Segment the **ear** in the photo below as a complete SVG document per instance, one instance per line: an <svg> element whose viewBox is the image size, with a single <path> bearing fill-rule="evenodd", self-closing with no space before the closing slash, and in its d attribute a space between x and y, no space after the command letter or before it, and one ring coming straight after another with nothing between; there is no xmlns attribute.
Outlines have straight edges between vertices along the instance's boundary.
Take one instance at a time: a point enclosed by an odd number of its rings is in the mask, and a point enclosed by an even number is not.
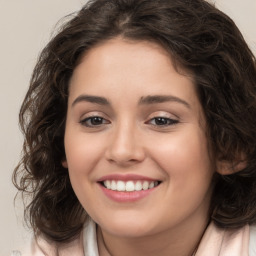
<svg viewBox="0 0 256 256"><path fill-rule="evenodd" d="M63 159L61 163L64 168L68 168L68 164L66 158L64 161Z"/></svg>
<svg viewBox="0 0 256 256"><path fill-rule="evenodd" d="M233 174L240 171L246 167L247 165L247 160L246 162L245 158L241 158L240 160L232 161L223 160L217 161L216 170L219 174L224 175L228 175Z"/></svg>

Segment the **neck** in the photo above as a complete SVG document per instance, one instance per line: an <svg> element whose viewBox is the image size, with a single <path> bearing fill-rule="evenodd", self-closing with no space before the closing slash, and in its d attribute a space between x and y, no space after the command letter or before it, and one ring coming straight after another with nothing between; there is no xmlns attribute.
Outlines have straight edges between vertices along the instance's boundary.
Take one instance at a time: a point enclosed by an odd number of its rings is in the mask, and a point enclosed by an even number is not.
<svg viewBox="0 0 256 256"><path fill-rule="evenodd" d="M127 256L131 255L148 256L154 256L158 255L165 256L173 255L180 256L190 256L194 255L206 228L208 224L208 217L203 218L200 215L200 218L196 218L191 223L191 219L187 221L183 221L182 225L177 225L177 226L163 232L154 234L149 236L132 238L122 237L117 236L110 234L106 232L100 228L97 230L99 253L100 256Z"/></svg>

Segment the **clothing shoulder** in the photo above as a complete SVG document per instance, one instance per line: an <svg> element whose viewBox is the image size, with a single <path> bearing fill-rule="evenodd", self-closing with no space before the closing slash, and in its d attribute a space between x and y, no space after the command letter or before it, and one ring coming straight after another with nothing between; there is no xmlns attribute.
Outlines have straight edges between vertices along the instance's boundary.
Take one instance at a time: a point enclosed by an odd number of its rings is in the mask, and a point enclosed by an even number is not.
<svg viewBox="0 0 256 256"><path fill-rule="evenodd" d="M96 226L95 222L90 218L88 218L84 228L83 234L84 254L86 256L99 256L97 241Z"/></svg>
<svg viewBox="0 0 256 256"><path fill-rule="evenodd" d="M21 251L13 251L10 256L68 256L73 255L80 256L84 256L83 247L83 242L82 233L81 231L81 235L76 239L71 242L63 244L59 244L39 237L37 239L33 239L31 242L30 246L27 247L25 251L19 252Z"/></svg>
<svg viewBox="0 0 256 256"><path fill-rule="evenodd" d="M248 224L237 230L227 229L223 229L219 228L212 222L208 227L203 237L197 252L195 256L214 256L218 255L223 256L256 256L253 252L254 249L248 248L249 243L253 243L254 238L249 236L255 235L253 234L255 228L251 229Z"/></svg>
<svg viewBox="0 0 256 256"><path fill-rule="evenodd" d="M249 256L256 256L256 224L252 225L250 227L250 235L249 250Z"/></svg>
<svg viewBox="0 0 256 256"><path fill-rule="evenodd" d="M84 229L80 237L71 243L66 244L59 247L54 243L47 242L46 240L40 239L33 241L29 252L25 252L13 251L11 256L64 256L72 255L83 256L98 256L97 242L96 233L96 224L90 220L85 223ZM256 256L256 225L246 226L239 231L236 235L224 231L217 228L212 224L211 224L206 233L204 237L201 245L196 255L200 256L210 252L212 256L218 255L219 254L214 254L214 249L223 252L219 255L232 255L230 253L232 250L233 255L239 255L239 251L237 247L241 242L241 249L244 240L246 245L246 237L250 236L249 241L249 256ZM246 256L248 253L248 238L247 241L247 251ZM226 248L222 249L223 244ZM225 245L229 244L228 248ZM233 240L233 243L229 242Z"/></svg>
<svg viewBox="0 0 256 256"><path fill-rule="evenodd" d="M88 217L87 221L84 224L84 230L80 233L79 237L71 242L64 244L58 244L54 242L42 238L41 236L36 239L32 239L32 240L26 251L20 251L16 250L11 253L11 256L68 256L72 255L81 256L98 256L98 250L96 232L96 224Z"/></svg>

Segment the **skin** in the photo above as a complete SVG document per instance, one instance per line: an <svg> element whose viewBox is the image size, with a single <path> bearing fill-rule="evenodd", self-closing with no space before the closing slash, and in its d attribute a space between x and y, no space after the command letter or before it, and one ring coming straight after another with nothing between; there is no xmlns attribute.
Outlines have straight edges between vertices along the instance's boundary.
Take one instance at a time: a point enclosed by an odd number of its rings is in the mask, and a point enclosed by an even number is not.
<svg viewBox="0 0 256 256"><path fill-rule="evenodd" d="M173 66L169 55L158 45L148 42L133 42L119 38L115 38L96 46L85 55L74 71L70 84L65 135L65 142L66 160L62 163L68 170L73 188L78 198L86 211L98 225L97 233L100 255L124 256L129 255L170 255L183 256L192 254L199 242L208 223L208 215L209 205L212 189L213 162L210 157L205 130L205 124L202 108L197 96L194 84L192 79L177 72ZM102 177L110 174L139 174L162 182L159 186L146 197L134 202L116 202L106 197L97 181ZM146 97L155 95L168 96L169 100L162 102L145 102ZM83 95L104 97L109 104L90 102ZM89 118L99 116L97 125ZM156 121L156 117L162 117L162 126Z"/></svg>

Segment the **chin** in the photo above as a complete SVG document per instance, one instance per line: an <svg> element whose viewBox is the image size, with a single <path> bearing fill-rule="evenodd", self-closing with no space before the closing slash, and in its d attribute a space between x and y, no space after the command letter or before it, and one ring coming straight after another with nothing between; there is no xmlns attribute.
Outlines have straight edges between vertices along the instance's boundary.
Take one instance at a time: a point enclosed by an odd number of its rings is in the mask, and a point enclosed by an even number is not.
<svg viewBox="0 0 256 256"><path fill-rule="evenodd" d="M153 223L144 218L145 219L133 218L135 217L132 217L128 218L121 218L123 219L113 218L112 220L105 223L98 223L104 231L112 235L120 237L132 238L141 237L153 234L155 230L154 225ZM151 225L148 224L151 223Z"/></svg>

